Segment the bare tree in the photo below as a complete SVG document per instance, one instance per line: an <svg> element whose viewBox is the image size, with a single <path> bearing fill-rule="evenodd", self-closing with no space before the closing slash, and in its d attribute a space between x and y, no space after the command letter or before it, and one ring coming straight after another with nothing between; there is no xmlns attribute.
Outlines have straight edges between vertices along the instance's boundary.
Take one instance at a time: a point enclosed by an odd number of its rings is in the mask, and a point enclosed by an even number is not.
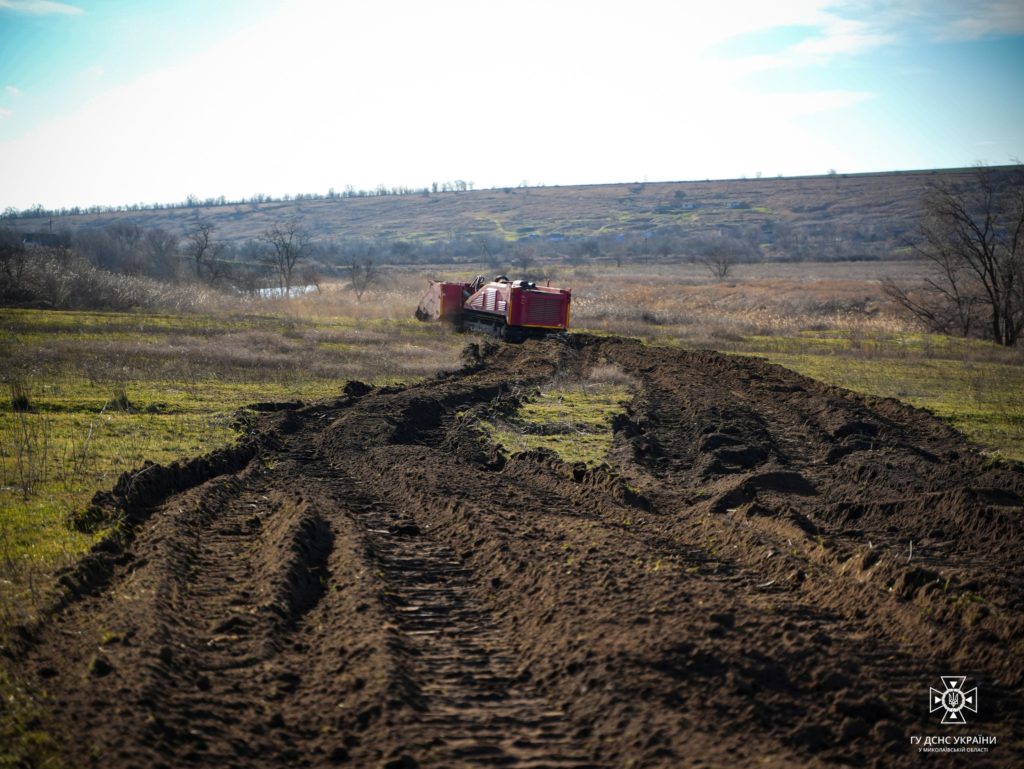
<svg viewBox="0 0 1024 769"><path fill-rule="evenodd" d="M532 245L528 245L524 243L517 243L512 249L511 256L511 260L514 266L523 274L527 273L536 262L536 250Z"/></svg>
<svg viewBox="0 0 1024 769"><path fill-rule="evenodd" d="M24 244L24 238L21 233L9 228L2 228L0 232L0 275L3 279L0 283L0 300L5 300L8 294L14 295L21 287L23 275L26 267L26 248Z"/></svg>
<svg viewBox="0 0 1024 769"><path fill-rule="evenodd" d="M145 270L147 274L160 279L170 280L177 279L179 272L179 240L177 236L160 228L145 230L142 240L142 248L145 255L146 266Z"/></svg>
<svg viewBox="0 0 1024 769"><path fill-rule="evenodd" d="M140 246L145 232L139 225L126 222L116 222L104 229L108 240L108 255L110 267L126 274L136 276L144 273L143 257Z"/></svg>
<svg viewBox="0 0 1024 769"><path fill-rule="evenodd" d="M924 199L924 212L913 248L930 266L929 272L920 288L905 288L890 281L883 285L888 295L933 331L983 336L1005 346L1015 345L1024 330L1024 173L1017 169L1009 171L978 167L969 181L939 183L931 186Z"/></svg>
<svg viewBox="0 0 1024 769"><path fill-rule="evenodd" d="M282 223L276 224L261 235L260 239L268 245L267 257L272 267L278 274L280 286L286 296L291 294L293 273L296 265L307 253L311 245L310 236L298 223L295 219L290 219Z"/></svg>
<svg viewBox="0 0 1024 769"><path fill-rule="evenodd" d="M725 280L734 264L738 261L739 252L736 245L731 238L720 235L716 235L700 239L695 245L695 260L706 267L717 280Z"/></svg>
<svg viewBox="0 0 1024 769"><path fill-rule="evenodd" d="M697 257L698 261L710 270L713 276L719 280L725 280L734 263L734 256L729 250L719 247L717 247Z"/></svg>
<svg viewBox="0 0 1024 769"><path fill-rule="evenodd" d="M371 255L361 258L353 258L348 267L348 271L350 282L350 288L356 293L357 301L361 301L362 295L380 280L380 272Z"/></svg>
<svg viewBox="0 0 1024 769"><path fill-rule="evenodd" d="M209 271L211 262L217 258L224 245L213 238L214 227L210 222L199 221L187 236L184 251L187 256L192 263L196 279L202 280Z"/></svg>

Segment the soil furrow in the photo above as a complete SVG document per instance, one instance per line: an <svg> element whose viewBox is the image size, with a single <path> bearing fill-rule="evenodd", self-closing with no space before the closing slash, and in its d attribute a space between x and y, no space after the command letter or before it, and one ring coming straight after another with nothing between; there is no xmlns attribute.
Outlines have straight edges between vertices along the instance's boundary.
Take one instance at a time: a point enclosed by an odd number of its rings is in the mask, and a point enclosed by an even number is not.
<svg viewBox="0 0 1024 769"><path fill-rule="evenodd" d="M334 468L334 488L340 489L353 518L363 527L366 546L379 573L398 633L404 637L418 716L404 726L409 734L407 749L421 766L592 767L575 743L562 714L518 680L514 652L501 637L488 612L469 587L474 577L454 552L422 530L414 517L360 491L341 468Z"/></svg>
<svg viewBox="0 0 1024 769"><path fill-rule="evenodd" d="M69 594L16 655L15 664L50 692L43 727L60 734L69 766L178 766L543 767L912 766L922 760L911 738L931 734L991 735L999 745L969 757L973 766L1014 766L1024 761L1024 570L1021 563L1024 468L984 458L946 424L900 403L862 398L758 361L699 351L655 349L630 340L575 336L567 340L477 348L472 367L408 387L370 388L353 382L333 404L264 406L256 425L260 460L197 475L151 469L147 477L179 480L135 505L131 537L108 541L67 580ZM523 399L550 380L581 380L609 365L630 374L634 399L614 421L606 466L586 468L540 450L509 456L476 428L481 420L515 417ZM946 727L930 708L929 691L950 675L964 675L981 699L964 726ZM959 756L934 754L931 763L953 766ZM127 494L100 498L127 506Z"/></svg>

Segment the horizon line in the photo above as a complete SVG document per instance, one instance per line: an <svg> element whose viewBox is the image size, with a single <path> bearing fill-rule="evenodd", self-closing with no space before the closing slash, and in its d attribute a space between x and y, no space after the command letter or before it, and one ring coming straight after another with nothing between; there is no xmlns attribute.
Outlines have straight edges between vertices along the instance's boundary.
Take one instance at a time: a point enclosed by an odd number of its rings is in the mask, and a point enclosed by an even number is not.
<svg viewBox="0 0 1024 769"><path fill-rule="evenodd" d="M285 203L294 201L378 197L405 197L422 194L425 190L429 195L452 194L463 195L504 190L516 190L603 187L626 185L647 185L720 183L733 182L773 182L789 180L843 178L875 176L949 173L964 173L980 168L995 170L1006 170L1024 167L1024 163L1011 163L995 165L978 162L969 166L962 166L847 172L841 172L833 169L821 174L769 175L692 179L638 180L583 183L495 185L479 188L473 188L474 182L457 179L415 187L400 185L387 186L382 183L369 189L345 185L345 189L352 189L354 193L333 193L335 186L329 187L327 192L314 192L282 193L278 196L254 192L251 198L228 199L223 194L202 199L193 204L188 204L189 195L185 201L107 204L98 203L49 208L39 202L22 210L10 205L0 213L0 219L26 219L68 216L99 215L148 211L219 207L234 205L261 205L267 203ZM472 186L468 189L433 190L431 186L439 184L451 185L456 182ZM80 209L78 213L70 213L69 209ZM90 213L88 209L106 209ZM258 201L253 199L260 196L266 198ZM42 213L32 214L38 208Z"/></svg>

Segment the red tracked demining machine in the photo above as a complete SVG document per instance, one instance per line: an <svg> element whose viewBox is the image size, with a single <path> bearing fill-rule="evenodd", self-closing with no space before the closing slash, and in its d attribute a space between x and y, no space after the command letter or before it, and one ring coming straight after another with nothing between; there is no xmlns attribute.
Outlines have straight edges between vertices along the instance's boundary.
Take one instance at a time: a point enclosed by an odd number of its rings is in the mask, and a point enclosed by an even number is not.
<svg viewBox="0 0 1024 769"><path fill-rule="evenodd" d="M512 342L520 342L528 338L537 338L567 330L570 316L571 290L537 285L532 281L512 280L502 275L487 283L482 276L469 283L433 282L422 298L416 311L416 318L425 321L438 320L452 323L458 330L472 330L490 334Z"/></svg>

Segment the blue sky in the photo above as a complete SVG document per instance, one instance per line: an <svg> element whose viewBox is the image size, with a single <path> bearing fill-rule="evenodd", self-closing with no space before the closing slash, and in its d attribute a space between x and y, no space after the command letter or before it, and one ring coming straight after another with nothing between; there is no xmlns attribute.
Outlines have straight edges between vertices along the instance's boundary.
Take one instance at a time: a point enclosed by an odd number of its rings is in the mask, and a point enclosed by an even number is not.
<svg viewBox="0 0 1024 769"><path fill-rule="evenodd" d="M204 197L327 191L330 187L423 186L450 179L473 181L477 187L766 176L1002 164L1024 157L1024 4L1019 0L826 2L818 0L745 1L477 0L342 0L94 1L0 0L0 208L180 201L191 194Z"/></svg>

